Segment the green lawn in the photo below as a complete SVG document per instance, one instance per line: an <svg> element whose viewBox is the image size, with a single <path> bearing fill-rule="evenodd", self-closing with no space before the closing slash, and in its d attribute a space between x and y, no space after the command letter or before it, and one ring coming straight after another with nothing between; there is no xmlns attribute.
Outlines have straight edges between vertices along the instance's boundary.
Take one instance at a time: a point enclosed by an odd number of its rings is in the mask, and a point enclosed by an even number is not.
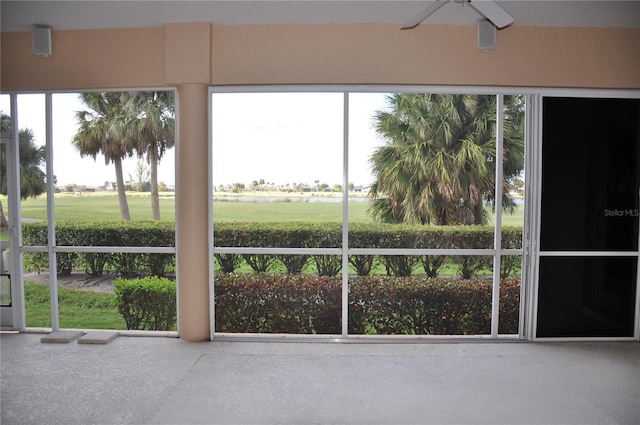
<svg viewBox="0 0 640 425"><path fill-rule="evenodd" d="M120 213L117 194L86 194L75 196L68 194L56 194L54 198L54 205L56 220L120 220ZM152 220L150 196L141 196L137 194L128 194L127 199L132 220ZM46 220L47 214L46 196L45 195L21 201L22 218ZM160 201L161 219L175 220L175 202L173 198L162 197Z"/></svg>
<svg viewBox="0 0 640 425"><path fill-rule="evenodd" d="M310 202L241 202L225 201L223 202L214 202L214 221L259 222L342 222L342 203ZM360 223L370 221L367 214L368 203L362 202L349 202L349 222Z"/></svg>
<svg viewBox="0 0 640 425"><path fill-rule="evenodd" d="M256 202L218 201L214 204L214 220L222 222L234 221L269 222L309 221L314 222L340 222L342 217L342 204L323 202ZM57 194L54 200L56 220L120 220L118 200L116 194L85 194L77 196L66 194ZM150 197L130 192L127 197L132 220L151 220ZM46 196L23 200L21 206L23 218L46 220ZM368 202L349 202L349 222L358 223L371 221L367 214ZM172 197L160 198L161 216L162 220L175 220L175 201ZM503 225L512 226L521 226L523 222L523 209L520 204L514 214L503 213ZM0 197L0 200L6 202L6 197Z"/></svg>
<svg viewBox="0 0 640 425"><path fill-rule="evenodd" d="M109 294L63 288L58 288L60 328L101 329L126 330L126 323L113 304L113 295ZM51 327L50 313L49 286L44 284L25 282L25 314L27 327Z"/></svg>

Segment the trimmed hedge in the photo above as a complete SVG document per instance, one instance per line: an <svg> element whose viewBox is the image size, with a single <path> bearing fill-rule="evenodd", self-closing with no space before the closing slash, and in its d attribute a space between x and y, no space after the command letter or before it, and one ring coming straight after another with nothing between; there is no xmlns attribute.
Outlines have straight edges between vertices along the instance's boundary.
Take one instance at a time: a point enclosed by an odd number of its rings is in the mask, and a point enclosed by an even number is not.
<svg viewBox="0 0 640 425"><path fill-rule="evenodd" d="M64 221L56 223L56 246L133 246L170 247L175 245L175 223L166 221L138 221L134 222L116 221ZM157 276L164 276L175 269L175 254L109 253L56 253L57 273L64 276L75 270L82 270L93 276L99 276L106 272L112 272L124 277L135 277L142 273ZM31 246L47 245L47 222L23 223L23 244ZM25 253L25 269L39 271L49 269L47 253Z"/></svg>
<svg viewBox="0 0 640 425"><path fill-rule="evenodd" d="M350 334L407 335L477 335L490 333L492 283L489 279L471 280L452 278L398 277L357 277L351 279L349 285L349 320L348 329ZM250 274L233 274L215 273L215 316L217 332L242 333L341 334L341 279L333 277L312 275ZM167 278L147 277L133 280L119 279L114 280L115 295L114 302L126 323L127 329L171 330L176 324L176 284ZM513 334L518 332L520 281L516 279L502 279L501 284L499 333Z"/></svg>
<svg viewBox="0 0 640 425"><path fill-rule="evenodd" d="M450 249L481 249L493 246L494 231L492 226L419 226L388 224L355 223L349 225L349 247L354 248L423 248L428 247ZM215 223L214 238L215 247L254 247L333 248L342 246L342 227L339 223L228 223ZM382 262L388 276L408 276L421 267L429 277L437 277L442 266L448 261L457 265L463 278L470 279L480 271L493 265L488 256L389 256L349 255L349 263L360 277L369 275L376 261ZM240 267L243 261L256 273L272 271L276 263L282 264L290 274L298 273L311 261L319 275L336 276L341 272L341 260L337 257L318 255L263 255L215 254L216 261L221 271L232 274ZM522 229L518 227L502 227L502 244L504 248L520 248L522 244ZM521 260L521 256L503 256L501 264L501 276L505 278L516 272Z"/></svg>
<svg viewBox="0 0 640 425"><path fill-rule="evenodd" d="M312 334L330 333L335 334L341 332L341 300L340 279L325 276L309 275L251 274L231 274L215 273L215 311L216 331L221 332L248 333L289 333Z"/></svg>
<svg viewBox="0 0 640 425"><path fill-rule="evenodd" d="M168 279L157 277L147 277L129 280L120 278L114 280L114 290L115 294L114 303L123 317L129 330L170 330L176 325L176 283Z"/></svg>
<svg viewBox="0 0 640 425"><path fill-rule="evenodd" d="M349 244L351 248L422 248L427 247L455 249L481 249L493 246L494 232L492 226L419 226L396 224L353 223L349 225ZM283 247L306 248L331 248L340 247L342 242L342 228L340 223L308 223L304 222L282 223L249 223L223 222L215 224L214 233L215 246L224 247ZM521 248L522 231L520 227L503 227L502 234L503 248Z"/></svg>
<svg viewBox="0 0 640 425"><path fill-rule="evenodd" d="M490 280L467 280L456 278L397 277L358 277L350 279L349 312L349 333L362 334L463 335L490 334L492 285ZM216 332L263 333L341 334L341 282L339 278L312 275L248 274L235 274L215 273L215 314ZM500 314L500 333L518 333L520 280L509 278L501 281Z"/></svg>
<svg viewBox="0 0 640 425"><path fill-rule="evenodd" d="M381 334L386 335L399 334L422 335L468 335L489 334L491 330L491 309L492 279L476 279L409 277L363 277L351 282L349 304L349 332L356 334ZM509 278L501 280L499 333L518 334L520 279Z"/></svg>
<svg viewBox="0 0 640 425"><path fill-rule="evenodd" d="M489 226L420 226L354 223L350 225L349 242L351 248L422 248L426 247L480 249L493 246L493 228ZM336 248L342 245L342 229L340 223L216 223L214 233L215 246L226 247ZM175 246L175 226L173 222L159 221L96 221L92 222L56 222L57 246ZM175 256L170 254L98 253L57 253L58 274L67 275L76 270L83 270L90 275L98 276L105 272L117 273L125 277L144 275L164 276L175 270ZM388 276L408 276L421 267L429 277L437 277L446 262L457 264L462 277L469 279L485 268L490 267L487 256L389 256L349 255L349 263L360 277L368 275L376 263L382 263ZM337 276L342 266L339 256L309 255L266 255L214 254L219 270L229 273L235 272L244 262L256 273L268 272L277 267L296 275L309 267L322 276ZM46 222L23 223L23 239L25 245L46 245L47 237ZM502 232L503 248L521 248L522 230L517 227L505 227ZM47 253L25 253L25 268L37 271L48 269ZM501 276L506 277L516 271L521 260L520 256L503 256Z"/></svg>

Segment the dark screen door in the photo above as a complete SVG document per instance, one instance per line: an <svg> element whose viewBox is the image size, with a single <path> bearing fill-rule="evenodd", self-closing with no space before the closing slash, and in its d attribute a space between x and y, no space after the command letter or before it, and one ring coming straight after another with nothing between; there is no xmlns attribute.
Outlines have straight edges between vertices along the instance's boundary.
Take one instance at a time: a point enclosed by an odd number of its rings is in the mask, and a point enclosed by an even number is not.
<svg viewBox="0 0 640 425"><path fill-rule="evenodd" d="M638 258L638 234L640 175L638 168L640 156L640 99L566 98L548 97L543 100L541 228L538 284L537 337L633 337L634 330Z"/></svg>

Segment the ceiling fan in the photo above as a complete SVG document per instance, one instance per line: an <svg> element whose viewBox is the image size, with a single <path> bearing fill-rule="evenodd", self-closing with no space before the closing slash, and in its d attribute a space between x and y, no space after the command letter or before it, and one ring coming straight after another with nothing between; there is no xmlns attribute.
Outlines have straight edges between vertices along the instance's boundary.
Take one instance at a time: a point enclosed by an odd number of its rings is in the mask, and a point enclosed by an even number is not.
<svg viewBox="0 0 640 425"><path fill-rule="evenodd" d="M478 12L495 25L496 28L503 28L513 23L515 19L494 1L488 0L463 0L463 3L467 3ZM401 29L412 29L429 17L444 5L450 1L459 2L459 0L437 0L432 2L417 14L402 25Z"/></svg>

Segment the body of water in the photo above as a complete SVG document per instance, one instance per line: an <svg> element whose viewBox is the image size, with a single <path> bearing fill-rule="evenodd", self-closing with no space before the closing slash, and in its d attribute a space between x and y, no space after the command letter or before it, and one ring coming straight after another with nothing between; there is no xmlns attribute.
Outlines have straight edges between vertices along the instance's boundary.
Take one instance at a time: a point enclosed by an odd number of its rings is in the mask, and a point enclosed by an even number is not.
<svg viewBox="0 0 640 425"><path fill-rule="evenodd" d="M257 196L220 197L219 197L213 196L213 202L297 202L320 203L340 203L344 199L341 197L287 197L275 196L271 197ZM361 202L365 203L371 200L367 197L350 197L348 202ZM516 198L514 201L516 205L524 205L524 199L520 198Z"/></svg>
<svg viewBox="0 0 640 425"><path fill-rule="evenodd" d="M252 196L224 197L219 197L213 196L213 202L285 202L316 203L340 203L344 199L341 197L274 197ZM348 202L369 202L369 198L363 197L350 197Z"/></svg>

